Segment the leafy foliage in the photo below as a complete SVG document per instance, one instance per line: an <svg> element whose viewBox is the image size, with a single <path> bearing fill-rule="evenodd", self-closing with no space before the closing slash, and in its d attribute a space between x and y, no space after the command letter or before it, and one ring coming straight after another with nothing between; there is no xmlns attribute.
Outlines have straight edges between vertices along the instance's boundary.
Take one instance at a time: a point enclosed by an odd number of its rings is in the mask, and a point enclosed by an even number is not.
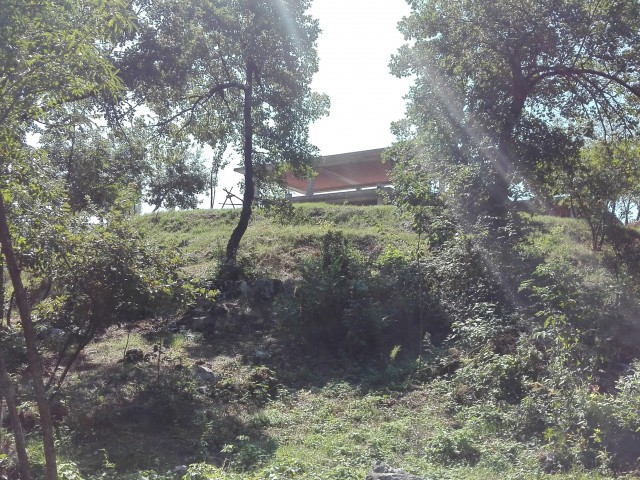
<svg viewBox="0 0 640 480"><path fill-rule="evenodd" d="M46 121L49 114L67 103L98 95L110 97L117 95L121 86L115 68L105 54L121 34L131 26L128 3L119 1L59 2L20 0L13 2L3 2L0 35L0 140L0 159L3 171L12 170L16 152L23 152L27 131L35 121ZM46 463L46 477L51 480L57 478L56 456L50 412L42 379L42 371L30 309L21 276L18 260L13 249L6 205L12 200L0 195L0 234L2 238L2 249L14 289L26 345L32 384L39 409ZM26 454L21 448L21 475L28 477Z"/></svg>
<svg viewBox="0 0 640 480"><path fill-rule="evenodd" d="M57 176L66 188L66 198L72 210L77 212L93 206L107 210L116 203L123 191L131 187L140 185L145 170L144 153L145 147L142 138L134 138L130 135L118 135L116 131L95 125L96 119L91 116L91 105L84 101L84 104L72 106L56 113L50 121L51 125L41 130L40 145L48 159L57 171Z"/></svg>
<svg viewBox="0 0 640 480"><path fill-rule="evenodd" d="M156 212L161 206L170 209L178 208L183 209L196 208L198 204L198 195L204 192L208 184L208 176L200 152L196 151L190 151L190 146L184 143L173 142L168 145L155 144L149 153L150 163L149 169L150 173L146 189L145 201L154 206Z"/></svg>
<svg viewBox="0 0 640 480"><path fill-rule="evenodd" d="M310 343L344 351L356 356L362 355L385 356L396 344L410 352L417 352L423 348L420 330L440 344L456 322L466 321L478 305L500 298L498 291L485 269L480 255L465 241L447 243L425 258L416 258L416 253L389 247L375 262L369 261L351 245L340 231L330 231L322 237L321 252L318 256L309 258L301 266L302 281L296 288L293 299L283 301L285 322ZM420 315L424 315L424 324L421 329Z"/></svg>
<svg viewBox="0 0 640 480"><path fill-rule="evenodd" d="M399 27L411 44L403 46L391 64L394 74L401 76L416 75L416 82L409 95L408 117L394 126L402 155L428 165L436 181L450 192L456 206L454 213L467 218L472 224L486 212L503 215L510 187L523 181L535 194L548 181L547 168L571 156L587 138L605 138L612 132L635 133L638 89L637 66L640 60L631 45L638 45L638 6L633 0L599 4L574 0L511 3L470 1L450 2L434 0L412 4L412 12Z"/></svg>
<svg viewBox="0 0 640 480"><path fill-rule="evenodd" d="M365 354L368 349L374 350L383 326L378 297L370 270L366 268L366 262L349 244L340 231L331 231L322 237L321 257L310 259L302 267L302 283L298 286L287 316L289 322L296 326L303 337L316 344L338 350L345 349L354 354Z"/></svg>
<svg viewBox="0 0 640 480"><path fill-rule="evenodd" d="M447 208L446 193L441 191L438 187L437 180L428 169L426 165L415 158L407 158L400 155L397 149L393 149L388 153L393 158L397 158L397 163L394 168L392 177L394 185L392 201L400 213L408 215L412 223L412 228L421 236L425 236L430 248L437 248L453 238L457 229L455 222Z"/></svg>
<svg viewBox="0 0 640 480"><path fill-rule="evenodd" d="M620 200L633 194L640 184L640 172L638 165L638 146L633 142L621 140L615 141L595 143L585 148L567 165L559 171L559 191L569 194L581 218L585 219L591 231L593 250L602 250L606 236L611 236L613 225L616 221L617 205Z"/></svg>
<svg viewBox="0 0 640 480"><path fill-rule="evenodd" d="M308 124L325 113L328 103L327 98L310 91L309 84L317 68L315 44L319 29L316 22L305 13L309 5L307 0L280 0L276 2L236 0L200 0L186 5L179 1L141 3L140 29L134 41L129 43L118 56L125 80L161 119L163 126L176 122L197 140L221 151L227 146L233 147L242 156L245 175L242 214L227 246L228 261L235 260L240 241L247 229L254 198L255 180L267 181L269 172L279 174L285 168L304 170L317 150L308 143Z"/></svg>

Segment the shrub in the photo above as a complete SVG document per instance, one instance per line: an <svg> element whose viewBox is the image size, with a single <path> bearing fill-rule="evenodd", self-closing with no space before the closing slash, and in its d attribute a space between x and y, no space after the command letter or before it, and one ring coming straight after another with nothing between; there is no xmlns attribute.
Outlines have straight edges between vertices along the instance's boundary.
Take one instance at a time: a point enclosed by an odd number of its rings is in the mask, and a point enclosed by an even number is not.
<svg viewBox="0 0 640 480"><path fill-rule="evenodd" d="M427 444L427 452L431 459L438 463L449 465L461 464L468 465L475 465L480 459L480 451L478 447L478 440L473 432L467 429L459 429L455 430L443 429L430 438Z"/></svg>
<svg viewBox="0 0 640 480"><path fill-rule="evenodd" d="M180 271L180 258L174 253L164 251L150 242L134 229L127 217L116 209L92 220L87 214L79 215L71 219L70 224L59 247L59 254L51 259L50 274L54 280L53 294L38 305L34 313L37 318L45 320L49 326L57 327L66 333L60 360L72 346L76 346L58 383L62 382L69 367L81 351L97 333L116 323L172 312L192 299L195 290Z"/></svg>
<svg viewBox="0 0 640 480"><path fill-rule="evenodd" d="M384 322L379 306L379 288L369 266L362 255L350 246L342 231L331 231L322 237L321 256L309 258L302 266L302 280L295 293L290 305L284 306L286 324L294 329L299 335L310 343L356 355L361 355L376 350Z"/></svg>

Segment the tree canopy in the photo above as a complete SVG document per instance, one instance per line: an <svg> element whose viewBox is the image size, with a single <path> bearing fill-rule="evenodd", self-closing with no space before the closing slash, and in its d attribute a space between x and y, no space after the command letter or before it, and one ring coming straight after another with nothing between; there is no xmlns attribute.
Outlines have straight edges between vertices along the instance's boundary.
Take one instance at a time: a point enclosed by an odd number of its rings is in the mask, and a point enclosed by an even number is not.
<svg viewBox="0 0 640 480"><path fill-rule="evenodd" d="M31 314L21 268L48 273L54 267L42 252L59 253L55 238L64 237L64 217L97 205L105 212L131 184L155 206L193 206L206 183L202 162L193 147L194 141L224 151L224 145L232 145L243 155L246 174L243 213L227 249L228 257L234 260L240 240L248 225L254 193L254 164L260 166L258 175L268 171L266 165L300 167L317 151L307 141L309 123L326 111L327 99L312 93L308 85L317 67L315 44L318 32L317 22L305 13L309 6L308 0L249 1L241 0L180 2L159 0L131 2L121 0L55 1L5 0L0 2L0 189L0 239L21 319L34 389L40 413L47 466L47 479L57 478L53 433ZM140 112L135 107L124 113L117 108L125 99L143 102L153 111L164 138L142 133L137 122L128 130L122 125ZM44 207L35 216L26 199ZM40 144L35 146L29 135L38 134ZM28 178L32 171L38 171L37 179ZM59 196L50 199L46 191ZM88 229L100 237L98 229ZM23 477L31 476L25 467Z"/></svg>
<svg viewBox="0 0 640 480"><path fill-rule="evenodd" d="M227 144L242 156L245 173L243 205L240 221L227 246L227 259L233 260L248 223L254 198L254 176L264 179L267 171L273 168L301 168L318 152L308 141L308 124L326 112L327 99L312 92L309 86L312 76L318 70L315 43L319 31L317 22L305 13L311 3L307 0L256 1L252 0L199 0L187 3L171 0L142 2L138 36L119 55L119 64L126 83L158 116L160 125L176 124L189 133L198 141L216 148Z"/></svg>
<svg viewBox="0 0 640 480"><path fill-rule="evenodd" d="M93 0L85 2L67 1L63 2L22 0L1 1L0 36L0 160L3 172L20 170L18 162L34 158L23 154L26 134L34 122L43 121L47 115L68 102L100 94L113 95L120 91L121 84L115 68L105 54L106 46L131 24L126 2ZM8 178L3 174L0 199L0 242L14 289L22 324L33 386L41 420L48 479L57 479L57 471L53 433L31 315L12 241L7 212L12 200L8 187Z"/></svg>
<svg viewBox="0 0 640 480"><path fill-rule="evenodd" d="M409 43L402 48L391 63L394 74L402 76L416 75L416 81L409 95L408 122L396 126L401 139L410 137L420 145L414 153L433 165L434 177L448 183L450 189L458 194L487 200L490 208L506 203L510 186L524 180L532 190L544 182L545 164L576 153L586 137L606 137L612 133L631 135L636 131L640 75L640 56L637 47L640 41L640 6L633 0L617 0L610 2L574 0L502 0L495 2L472 0L443 1L427 0L411 2L412 12L399 26Z"/></svg>

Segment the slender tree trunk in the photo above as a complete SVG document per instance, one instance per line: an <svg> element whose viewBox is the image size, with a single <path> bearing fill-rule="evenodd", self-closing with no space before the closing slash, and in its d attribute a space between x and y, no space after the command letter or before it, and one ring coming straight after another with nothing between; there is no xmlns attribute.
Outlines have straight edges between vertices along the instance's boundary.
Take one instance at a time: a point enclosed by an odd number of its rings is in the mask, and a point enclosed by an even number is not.
<svg viewBox="0 0 640 480"><path fill-rule="evenodd" d="M4 274L4 263L0 258L0 325L4 316L4 310L5 287ZM8 322L6 326L9 326Z"/></svg>
<svg viewBox="0 0 640 480"><path fill-rule="evenodd" d="M212 172L211 184L210 191L210 203L211 209L214 209L215 207L216 187L218 186L218 182L219 166L216 166L215 173Z"/></svg>
<svg viewBox="0 0 640 480"><path fill-rule="evenodd" d="M80 340L76 348L71 357L68 361L56 385L57 388L60 388L70 370L78 358L80 354L88 344L95 334L95 332L87 334L84 340Z"/></svg>
<svg viewBox="0 0 640 480"><path fill-rule="evenodd" d="M9 300L7 308L6 323L9 328L11 325L12 303L13 304L15 296L15 292L12 292L12 293Z"/></svg>
<svg viewBox="0 0 640 480"><path fill-rule="evenodd" d="M31 480L31 475L29 462L25 442L24 436L17 408L15 396L15 388L9 376L2 352L0 352L0 387L3 395L6 400L17 452L20 475L21 480Z"/></svg>
<svg viewBox="0 0 640 480"><path fill-rule="evenodd" d="M43 378L42 368L37 347L36 336L26 292L21 277L16 257L12 245L4 200L0 191L0 242L8 271L14 288L14 292L21 320L23 333L26 345L28 362L35 396L39 411L40 417L47 474L47 480L57 480L57 470L53 428Z"/></svg>
<svg viewBox="0 0 640 480"><path fill-rule="evenodd" d="M513 57L510 61L512 77L513 95L509 110L499 133L499 148L493 154L490 160L495 171L495 175L493 188L489 195L489 213L505 220L509 207L509 199L511 176L514 169L512 163L515 156L512 144L514 132L522 113L531 88L527 81L524 77L519 59Z"/></svg>
<svg viewBox="0 0 640 480"><path fill-rule="evenodd" d="M632 204L631 198L624 198L621 200L622 204L622 215L624 219L624 225L628 225L631 208L631 202Z"/></svg>
<svg viewBox="0 0 640 480"><path fill-rule="evenodd" d="M228 242L226 252L226 260L229 262L235 262L240 242L248 226L252 211L252 205L255 194L254 187L252 154L253 150L252 94L252 90L254 70L253 62L248 62L246 68L246 84L244 92L244 107L243 111L244 121L244 143L243 147L244 157L245 181L243 199L243 203L239 221Z"/></svg>
<svg viewBox="0 0 640 480"><path fill-rule="evenodd" d="M216 163L216 159L214 158L211 170L210 171L210 209L213 209L215 205L215 189L217 185L218 171L219 169Z"/></svg>
<svg viewBox="0 0 640 480"><path fill-rule="evenodd" d="M45 386L45 390L49 390L55 380L56 374L59 368L66 353L71 345L73 340L71 335L69 335L64 344L59 354L52 372Z"/></svg>

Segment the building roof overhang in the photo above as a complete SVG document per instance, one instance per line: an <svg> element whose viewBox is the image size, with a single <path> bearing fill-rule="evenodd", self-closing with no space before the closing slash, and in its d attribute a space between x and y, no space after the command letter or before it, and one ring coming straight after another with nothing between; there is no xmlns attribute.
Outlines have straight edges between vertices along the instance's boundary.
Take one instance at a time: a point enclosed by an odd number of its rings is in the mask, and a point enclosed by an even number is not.
<svg viewBox="0 0 640 480"><path fill-rule="evenodd" d="M313 191L317 193L371 187L383 184L387 186L390 182L389 173L391 166L382 162L381 154L385 149L376 149L325 156L316 159L313 163L313 167L317 174L313 179ZM286 182L290 189L299 193L307 193L307 179L302 179L287 173Z"/></svg>
<svg viewBox="0 0 640 480"><path fill-rule="evenodd" d="M391 184L389 173L391 166L382 162L382 153L385 149L379 148L369 150L345 153L325 156L314 159L312 166L318 175L310 179L296 177L292 174L286 174L285 178L288 188L298 193L305 194L309 193L309 179L313 182L312 193L322 193L365 188ZM236 168L235 172L244 173L244 168Z"/></svg>

